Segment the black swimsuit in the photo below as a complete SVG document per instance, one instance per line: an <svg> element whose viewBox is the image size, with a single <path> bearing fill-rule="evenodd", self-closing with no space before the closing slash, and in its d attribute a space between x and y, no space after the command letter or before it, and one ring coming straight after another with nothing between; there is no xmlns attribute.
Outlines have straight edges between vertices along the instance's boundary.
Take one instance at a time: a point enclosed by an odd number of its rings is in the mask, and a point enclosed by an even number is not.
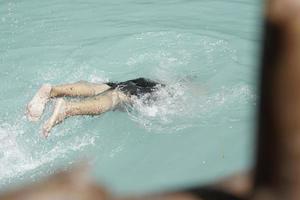
<svg viewBox="0 0 300 200"><path fill-rule="evenodd" d="M118 88L121 91L130 96L133 95L137 96L138 97L142 96L146 94L150 94L153 92L157 91L158 87L163 87L166 85L144 78L138 78L136 79L130 80L123 82L118 82L120 83L114 82L109 82L105 84L109 85L112 89Z"/></svg>

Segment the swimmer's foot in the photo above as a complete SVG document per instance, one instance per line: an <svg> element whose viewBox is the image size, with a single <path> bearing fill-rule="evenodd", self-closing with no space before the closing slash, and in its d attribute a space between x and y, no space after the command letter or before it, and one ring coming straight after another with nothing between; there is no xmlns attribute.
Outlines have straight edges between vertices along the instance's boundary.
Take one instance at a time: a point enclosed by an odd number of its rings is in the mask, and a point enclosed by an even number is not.
<svg viewBox="0 0 300 200"><path fill-rule="evenodd" d="M66 117L66 111L65 113L66 107L66 101L61 98L57 100L55 106L54 111L52 115L47 121L44 125L42 131L42 132L46 139L48 137L51 130L55 125L63 121Z"/></svg>
<svg viewBox="0 0 300 200"><path fill-rule="evenodd" d="M49 101L50 97L50 93L52 88L50 84L45 84L41 86L41 87L32 99L27 106L27 112L26 112L28 120L31 121L38 121L41 116L43 113L46 103Z"/></svg>

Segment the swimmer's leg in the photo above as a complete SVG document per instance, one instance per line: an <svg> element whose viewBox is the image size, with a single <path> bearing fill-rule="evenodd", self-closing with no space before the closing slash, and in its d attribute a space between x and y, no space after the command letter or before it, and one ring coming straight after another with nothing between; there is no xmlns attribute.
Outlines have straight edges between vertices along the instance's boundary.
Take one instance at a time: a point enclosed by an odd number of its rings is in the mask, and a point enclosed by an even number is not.
<svg viewBox="0 0 300 200"><path fill-rule="evenodd" d="M111 88L110 87L110 86L106 84L101 84L91 83L84 81L80 81L78 82L69 84L65 84L56 86L53 86L51 90L50 97L57 97L68 96L75 97L79 96L84 97L88 97L97 95Z"/></svg>
<svg viewBox="0 0 300 200"><path fill-rule="evenodd" d="M39 119L43 112L45 106L49 99L55 97L70 96L74 97L78 96L87 97L94 96L103 92L109 89L110 87L109 85L105 84L99 84L91 83L83 81L80 81L80 82L55 86L51 86L50 84L45 84L41 87L33 98L29 103L27 107L27 118L31 121L36 121Z"/></svg>
<svg viewBox="0 0 300 200"><path fill-rule="evenodd" d="M62 99L58 99L53 114L44 125L43 130L43 135L47 138L52 128L57 124L61 122L66 118L71 116L82 115L99 115L112 109L124 102L128 101L129 99L125 94L116 90L106 92L104 95L100 95L92 98L85 99L80 101L66 101Z"/></svg>
<svg viewBox="0 0 300 200"><path fill-rule="evenodd" d="M43 112L45 106L48 101L49 101L51 89L51 85L49 84L45 84L41 86L41 87L37 92L30 102L28 103L27 108L26 114L29 121L38 121Z"/></svg>

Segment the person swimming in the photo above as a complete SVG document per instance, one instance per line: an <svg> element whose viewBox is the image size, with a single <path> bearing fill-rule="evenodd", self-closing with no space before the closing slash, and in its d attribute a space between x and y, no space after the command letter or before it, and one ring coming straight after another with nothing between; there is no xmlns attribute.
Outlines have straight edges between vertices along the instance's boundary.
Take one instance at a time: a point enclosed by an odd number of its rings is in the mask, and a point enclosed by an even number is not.
<svg viewBox="0 0 300 200"><path fill-rule="evenodd" d="M141 98L146 95L150 95L161 87L165 86L164 84L145 78L139 78L121 82L109 82L100 84L83 81L80 81L76 83L66 84L56 86L52 86L49 84L43 84L29 103L28 102L26 115L29 121L38 121L43 113L46 103L52 98L57 98L52 116L47 120L42 129L42 132L45 137L48 137L51 130L57 124L62 122L65 118L77 115L98 115L118 107L132 102L133 98ZM70 101L59 97L88 97L75 101Z"/></svg>

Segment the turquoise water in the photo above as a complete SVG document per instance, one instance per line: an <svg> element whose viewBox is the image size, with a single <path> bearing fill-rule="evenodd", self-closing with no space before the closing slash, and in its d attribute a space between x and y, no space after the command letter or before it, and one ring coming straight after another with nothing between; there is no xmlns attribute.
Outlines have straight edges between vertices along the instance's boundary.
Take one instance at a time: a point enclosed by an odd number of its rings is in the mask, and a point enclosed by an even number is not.
<svg viewBox="0 0 300 200"><path fill-rule="evenodd" d="M138 1L128 0L108 1L84 0L23 1L13 0L1 0L0 5L0 75L1 79L0 116L0 188L27 180L33 181L42 176L53 173L58 166L68 167L77 160L88 157L94 174L98 181L119 192L147 192L205 183L237 171L252 167L254 119L257 99L256 93L258 50L260 41L261 5L260 1L246 0L172 0L158 1L150 0ZM136 102L131 112L111 112L95 117L76 117L68 119L54 129L51 136L46 140L40 136L40 130L43 123L51 113L53 102L48 106L41 122L29 123L24 116L25 106L42 83L56 84L86 80L94 82L121 81L139 77L147 77L167 83L167 91L160 91L158 101L150 105L144 105L140 102Z"/></svg>

